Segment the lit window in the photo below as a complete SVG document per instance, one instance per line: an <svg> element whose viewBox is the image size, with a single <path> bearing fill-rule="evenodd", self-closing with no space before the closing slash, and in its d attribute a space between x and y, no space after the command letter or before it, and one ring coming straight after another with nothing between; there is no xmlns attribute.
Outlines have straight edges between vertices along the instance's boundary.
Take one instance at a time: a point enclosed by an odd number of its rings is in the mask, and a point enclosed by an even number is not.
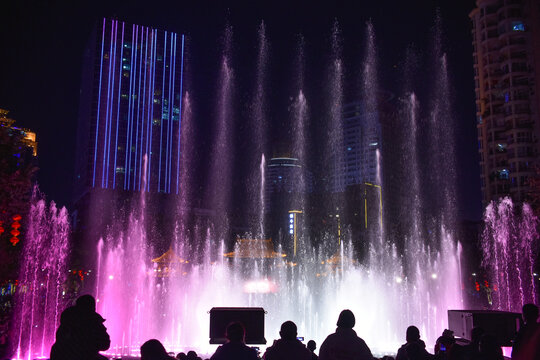
<svg viewBox="0 0 540 360"><path fill-rule="evenodd" d="M519 21L514 21L516 22L512 22L512 30L515 31L525 31L525 28L523 23Z"/></svg>

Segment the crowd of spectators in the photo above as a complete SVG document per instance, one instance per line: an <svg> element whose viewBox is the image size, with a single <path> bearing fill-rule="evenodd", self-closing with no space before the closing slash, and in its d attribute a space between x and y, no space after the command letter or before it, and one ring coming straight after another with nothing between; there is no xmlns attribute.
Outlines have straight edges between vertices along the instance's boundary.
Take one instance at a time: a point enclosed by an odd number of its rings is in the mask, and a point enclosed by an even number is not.
<svg viewBox="0 0 540 360"><path fill-rule="evenodd" d="M280 339L275 340L266 350L262 356L263 360L340 360L344 359L367 360L375 360L369 347L363 339L359 337L353 329L356 323L355 315L349 310L343 310L338 318L336 331L326 337L320 347L319 354L315 354L316 344L313 340L308 341L307 346L297 337L297 325L292 321L285 321L279 330ZM95 310L95 299L88 294L77 299L75 306L68 307L62 314L59 328L56 334L56 341L51 350L51 360L79 359L84 360L102 360L107 358L98 352L109 349L110 339L103 324L104 320ZM491 329L474 328L471 332L470 342L459 345L451 330L444 330L434 345L434 354L429 353L424 342L421 338L419 329L415 326L408 326L405 336L406 343L397 350L395 360L500 360L504 359L502 350L497 338L488 331ZM540 324L538 323L539 311L535 304L526 304L523 308L523 323L514 339L511 358L517 360L540 359ZM227 342L217 348L209 360L255 360L260 359L258 352L245 344L245 327L239 322L233 322L227 326L226 333ZM152 339L145 342L141 347L141 360L202 360L195 351L183 352L174 357L170 355L160 341ZM394 360L391 356L384 356L382 360Z"/></svg>

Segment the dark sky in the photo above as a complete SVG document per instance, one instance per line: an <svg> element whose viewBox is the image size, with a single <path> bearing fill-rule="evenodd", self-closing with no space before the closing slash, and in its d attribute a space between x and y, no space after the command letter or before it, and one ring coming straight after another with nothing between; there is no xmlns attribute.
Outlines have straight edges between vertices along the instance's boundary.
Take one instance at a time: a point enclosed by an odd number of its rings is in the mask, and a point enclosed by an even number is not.
<svg viewBox="0 0 540 360"><path fill-rule="evenodd" d="M233 26L235 37L235 54L240 73L243 63L251 61L256 44L257 29L261 19L265 21L273 61L279 67L280 58L290 64L294 51L295 35L302 33L313 59L326 47L332 24L336 18L342 28L345 63L353 68L363 43L366 21L371 19L376 31L382 87L392 91L398 81L394 69L400 66L406 48L412 43L424 55L428 54L436 12L439 8L442 20L444 49L447 53L458 119L458 157L461 163L458 171L460 195L464 199L462 217L476 219L481 215L476 143L470 24L468 14L474 7L474 0L422 1L418 0L286 1L162 1L158 0L86 1L10 1L0 1L0 108L8 109L18 126L30 128L37 133L40 171L38 177L40 187L49 199L63 205L69 204L73 174L82 54L95 21L105 16L113 16L128 22L157 27L186 34L190 38L189 59L194 65L189 82L200 84L201 92L214 86L219 60L220 37L227 21Z"/></svg>

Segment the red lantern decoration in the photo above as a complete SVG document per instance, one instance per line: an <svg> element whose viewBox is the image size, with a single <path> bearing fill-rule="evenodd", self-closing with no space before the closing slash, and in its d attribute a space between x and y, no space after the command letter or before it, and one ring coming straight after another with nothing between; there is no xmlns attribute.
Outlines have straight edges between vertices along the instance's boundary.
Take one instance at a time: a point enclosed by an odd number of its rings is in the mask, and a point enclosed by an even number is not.
<svg viewBox="0 0 540 360"><path fill-rule="evenodd" d="M20 240L15 236L14 236L10 239L10 243L11 242L13 246L17 246L16 245Z"/></svg>
<svg viewBox="0 0 540 360"><path fill-rule="evenodd" d="M481 291L480 290L480 286L478 282L475 282L475 287L477 292Z"/></svg>
<svg viewBox="0 0 540 360"><path fill-rule="evenodd" d="M11 218L15 221L20 221L22 218L22 216L18 214L15 215Z"/></svg>
<svg viewBox="0 0 540 360"><path fill-rule="evenodd" d="M15 237L19 235L20 233L18 230L14 229L10 231L11 235L15 236Z"/></svg>
<svg viewBox="0 0 540 360"><path fill-rule="evenodd" d="M11 228L17 229L21 227L21 224L19 222L15 221L16 222L13 222L11 226L13 227Z"/></svg>

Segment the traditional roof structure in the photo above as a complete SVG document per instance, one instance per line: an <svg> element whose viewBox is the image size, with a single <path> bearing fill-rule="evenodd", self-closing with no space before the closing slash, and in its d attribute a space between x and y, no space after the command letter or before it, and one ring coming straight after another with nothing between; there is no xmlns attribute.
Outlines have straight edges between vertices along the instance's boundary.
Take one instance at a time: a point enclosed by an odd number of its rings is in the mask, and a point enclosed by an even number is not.
<svg viewBox="0 0 540 360"><path fill-rule="evenodd" d="M250 258L254 259L271 258L282 258L286 257L286 254L274 251L273 243L271 239L237 239L234 252L225 253L224 256L230 258Z"/></svg>

